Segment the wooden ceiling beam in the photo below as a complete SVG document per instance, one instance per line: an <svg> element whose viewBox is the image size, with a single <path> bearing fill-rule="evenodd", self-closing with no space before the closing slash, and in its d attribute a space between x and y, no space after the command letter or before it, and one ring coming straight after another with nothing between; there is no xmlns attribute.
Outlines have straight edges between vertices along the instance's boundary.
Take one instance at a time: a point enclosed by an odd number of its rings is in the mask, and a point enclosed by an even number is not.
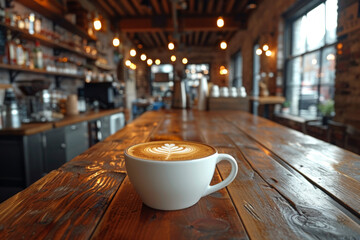
<svg viewBox="0 0 360 240"><path fill-rule="evenodd" d="M217 0L217 4L218 3L215 10L217 14L222 14L223 12L223 7L224 3L223 0Z"/></svg>
<svg viewBox="0 0 360 240"><path fill-rule="evenodd" d="M195 12L195 5L194 1L196 0L190 0L189 3L189 12L191 13Z"/></svg>
<svg viewBox="0 0 360 240"><path fill-rule="evenodd" d="M157 0L151 0L151 4L154 10L155 10L155 14L161 14L160 6L159 5Z"/></svg>
<svg viewBox="0 0 360 240"><path fill-rule="evenodd" d="M102 8L99 10L102 10L106 12L109 16L113 17L115 14L115 13L112 8L107 5L107 3L106 3L102 0L98 1L95 1L95 6L98 8Z"/></svg>
<svg viewBox="0 0 360 240"><path fill-rule="evenodd" d="M124 8L126 9L123 9L127 11L125 12L131 13L129 14L134 16L135 14L136 16L136 12L135 11L128 1L129 0L117 0L118 3L122 3Z"/></svg>
<svg viewBox="0 0 360 240"><path fill-rule="evenodd" d="M231 17L224 17L224 20L226 23L224 27L220 29L216 27L216 17L188 17L184 18L179 18L179 31L218 31L237 30L245 29L244 22L238 21ZM150 17L146 17L140 18L123 18L118 21L118 26L121 31L128 32L146 32L169 31L173 31L173 26L172 19L168 18L164 18L163 22L159 23Z"/></svg>
<svg viewBox="0 0 360 240"><path fill-rule="evenodd" d="M195 34L194 39L194 45L199 45L199 36L201 32L199 31L197 31L193 34Z"/></svg>
<svg viewBox="0 0 360 240"><path fill-rule="evenodd" d="M109 5L118 13L116 14L119 14L123 16L126 15L126 14L123 9L119 6L117 2L119 1L112 0L108 0Z"/></svg>
<svg viewBox="0 0 360 240"><path fill-rule="evenodd" d="M158 32L152 32L154 33L150 33L150 36L151 38L155 43L157 47L162 46L161 40L158 38L157 33Z"/></svg>
<svg viewBox="0 0 360 240"><path fill-rule="evenodd" d="M230 0L227 4L225 12L228 14L232 11L234 6L235 0Z"/></svg>
<svg viewBox="0 0 360 240"><path fill-rule="evenodd" d="M166 15L170 14L170 10L168 2L168 0L162 0L162 6L164 10L164 12Z"/></svg>
<svg viewBox="0 0 360 240"><path fill-rule="evenodd" d="M198 10L197 8L198 12L197 10L198 13L203 13L203 8L204 4L203 0L198 0Z"/></svg>
<svg viewBox="0 0 360 240"><path fill-rule="evenodd" d="M207 13L209 13L209 14L213 12L214 0L209 0L207 4L207 11L206 9Z"/></svg>
<svg viewBox="0 0 360 240"><path fill-rule="evenodd" d="M149 8L147 8L142 5L141 5L139 1L135 0L134 2L133 0L133 4L135 9L140 15L149 14L150 14L150 12Z"/></svg>

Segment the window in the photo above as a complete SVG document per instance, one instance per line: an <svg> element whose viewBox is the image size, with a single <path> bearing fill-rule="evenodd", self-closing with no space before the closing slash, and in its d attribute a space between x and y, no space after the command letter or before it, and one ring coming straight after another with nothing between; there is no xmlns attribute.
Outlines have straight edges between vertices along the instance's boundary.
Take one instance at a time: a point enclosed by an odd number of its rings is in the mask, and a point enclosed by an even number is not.
<svg viewBox="0 0 360 240"><path fill-rule="evenodd" d="M336 38L337 16L337 0L318 1L317 5L310 9L308 9L299 16L291 16L287 26L289 35L286 39L291 40L286 58L286 98L290 105L290 114L297 115L307 118L313 118L318 115L318 111L317 107L320 103L334 98L335 60L336 52L335 48Z"/></svg>
<svg viewBox="0 0 360 240"><path fill-rule="evenodd" d="M240 50L239 52L235 53L231 58L231 70L233 71L230 71L231 76L232 84L233 87L240 88L242 85L242 58Z"/></svg>

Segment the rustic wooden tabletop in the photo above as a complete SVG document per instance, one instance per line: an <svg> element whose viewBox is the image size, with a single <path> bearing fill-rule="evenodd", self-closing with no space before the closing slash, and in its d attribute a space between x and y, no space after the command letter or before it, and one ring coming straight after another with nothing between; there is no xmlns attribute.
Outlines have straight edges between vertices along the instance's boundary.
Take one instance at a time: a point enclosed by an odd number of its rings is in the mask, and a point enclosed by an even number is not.
<svg viewBox="0 0 360 240"><path fill-rule="evenodd" d="M360 156L354 154L296 131L289 129L267 120L244 112L234 111L205 112L174 110L163 112L147 112L126 127L46 176L15 196L0 204L0 239L272 239L360 239ZM125 148L136 143L168 139L179 139L204 142L213 145L219 152L233 155L238 162L239 170L237 177L227 188L203 198L195 205L187 209L175 211L162 211L151 209L143 204L126 175L123 154ZM226 177L230 170L230 165L222 162L218 165L212 183L218 182Z"/></svg>

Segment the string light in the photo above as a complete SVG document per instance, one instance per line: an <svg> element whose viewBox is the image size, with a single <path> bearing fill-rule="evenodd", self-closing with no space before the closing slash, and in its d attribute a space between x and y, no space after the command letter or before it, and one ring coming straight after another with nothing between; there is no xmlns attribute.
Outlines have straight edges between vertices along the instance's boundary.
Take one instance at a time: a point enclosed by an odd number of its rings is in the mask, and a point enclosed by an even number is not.
<svg viewBox="0 0 360 240"><path fill-rule="evenodd" d="M220 44L220 48L224 50L227 48L227 43L224 41L223 40Z"/></svg>
<svg viewBox="0 0 360 240"><path fill-rule="evenodd" d="M265 52L266 56L271 56L272 54L273 53L269 50L268 50Z"/></svg>
<svg viewBox="0 0 360 240"><path fill-rule="evenodd" d="M173 42L169 42L168 47L169 50L173 50L175 47L175 46Z"/></svg>
<svg viewBox="0 0 360 240"><path fill-rule="evenodd" d="M130 56L135 57L136 55L136 50L135 49L131 49L130 52Z"/></svg>
<svg viewBox="0 0 360 240"><path fill-rule="evenodd" d="M147 62L148 66L151 66L153 63L152 59L148 59Z"/></svg>
<svg viewBox="0 0 360 240"><path fill-rule="evenodd" d="M262 51L259 47L256 51L257 56L258 55L261 55L262 53Z"/></svg>
<svg viewBox="0 0 360 240"><path fill-rule="evenodd" d="M269 46L266 44L264 45L263 45L262 49L265 51L269 50Z"/></svg>
<svg viewBox="0 0 360 240"><path fill-rule="evenodd" d="M229 72L228 71L225 67L226 66L220 66L220 73L219 71L220 75L225 75Z"/></svg>
<svg viewBox="0 0 360 240"><path fill-rule="evenodd" d="M188 59L187 58L183 58L182 61L183 64L187 64L188 63Z"/></svg>
<svg viewBox="0 0 360 240"><path fill-rule="evenodd" d="M221 28L224 26L224 19L222 17L218 17L217 21L217 25L220 29Z"/></svg>
<svg viewBox="0 0 360 240"><path fill-rule="evenodd" d="M131 63L130 67L132 70L136 70L137 66L133 63Z"/></svg>
<svg viewBox="0 0 360 240"><path fill-rule="evenodd" d="M120 45L120 41L118 37L114 37L112 42L114 47L118 47Z"/></svg>
<svg viewBox="0 0 360 240"><path fill-rule="evenodd" d="M125 63L125 65L129 67L131 65L131 61L130 60L126 60Z"/></svg>
<svg viewBox="0 0 360 240"><path fill-rule="evenodd" d="M102 24L99 18L97 13L96 12L95 17L93 21L93 25L95 30L98 31L102 28Z"/></svg>
<svg viewBox="0 0 360 240"><path fill-rule="evenodd" d="M174 55L172 55L170 59L171 59L172 62L175 62L176 60L176 56Z"/></svg>
<svg viewBox="0 0 360 240"><path fill-rule="evenodd" d="M140 59L143 61L145 61L147 58L148 57L144 54L141 54Z"/></svg>
<svg viewBox="0 0 360 240"><path fill-rule="evenodd" d="M160 65L161 63L162 62L158 59L156 59L155 62L156 65Z"/></svg>

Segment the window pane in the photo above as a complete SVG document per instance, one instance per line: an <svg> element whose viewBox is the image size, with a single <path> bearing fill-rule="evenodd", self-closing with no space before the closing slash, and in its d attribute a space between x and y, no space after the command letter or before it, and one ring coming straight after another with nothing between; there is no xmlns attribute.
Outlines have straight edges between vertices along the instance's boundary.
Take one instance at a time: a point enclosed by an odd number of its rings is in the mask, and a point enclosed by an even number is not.
<svg viewBox="0 0 360 240"><path fill-rule="evenodd" d="M311 53L307 54L304 56L303 75L302 90L302 94L307 93L308 89L307 86L312 85L317 85L318 83L319 66L320 56L319 51L318 51Z"/></svg>
<svg viewBox="0 0 360 240"><path fill-rule="evenodd" d="M324 4L320 4L319 6L310 11L307 15L307 19L306 23L307 27L306 26L307 32L307 50L310 51L320 47L324 45L325 27L325 6Z"/></svg>
<svg viewBox="0 0 360 240"><path fill-rule="evenodd" d="M305 52L306 38L306 16L303 16L294 22L293 24L292 45L293 43L292 51L292 55L296 55L301 54Z"/></svg>
<svg viewBox="0 0 360 240"><path fill-rule="evenodd" d="M322 102L329 100L335 99L334 98L334 91L335 91L333 86L321 86L320 89L320 96L321 94L319 101Z"/></svg>
<svg viewBox="0 0 360 240"><path fill-rule="evenodd" d="M334 84L335 82L335 72L336 56L336 52L335 47L327 47L329 48L325 48L322 55L322 62L321 79L320 83L323 84Z"/></svg>
<svg viewBox="0 0 360 240"><path fill-rule="evenodd" d="M327 0L326 3L326 41L328 44L336 41L336 36L337 18L338 18L337 14L337 10L338 6L337 5L338 1L336 0Z"/></svg>
<svg viewBox="0 0 360 240"><path fill-rule="evenodd" d="M298 86L294 86L296 87L287 87L286 94L286 98L290 105L290 114L297 115L298 115L298 111L299 97L300 87Z"/></svg>
<svg viewBox="0 0 360 240"><path fill-rule="evenodd" d="M301 81L302 65L302 57L299 57L292 59L289 63L288 69L287 82L288 85L300 85Z"/></svg>

